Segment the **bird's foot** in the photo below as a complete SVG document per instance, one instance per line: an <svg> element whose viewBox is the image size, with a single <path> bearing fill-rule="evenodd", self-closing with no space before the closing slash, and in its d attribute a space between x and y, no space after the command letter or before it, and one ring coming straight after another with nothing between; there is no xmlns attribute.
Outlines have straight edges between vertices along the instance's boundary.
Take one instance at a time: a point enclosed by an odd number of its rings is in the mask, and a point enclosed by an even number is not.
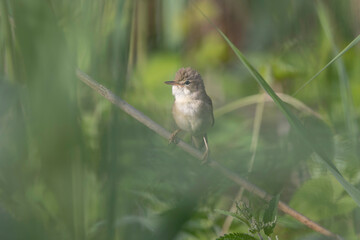
<svg viewBox="0 0 360 240"><path fill-rule="evenodd" d="M201 160L201 164L203 165L207 163L209 159L209 149L206 149L203 155Z"/></svg>
<svg viewBox="0 0 360 240"><path fill-rule="evenodd" d="M206 164L208 162L209 152L209 148L206 136L207 135L203 136L203 139L205 147L205 151L202 157L201 164Z"/></svg>
<svg viewBox="0 0 360 240"><path fill-rule="evenodd" d="M177 134L182 130L180 129L178 129L174 131L171 135L168 142L170 144L176 144L178 143L178 139L176 138Z"/></svg>

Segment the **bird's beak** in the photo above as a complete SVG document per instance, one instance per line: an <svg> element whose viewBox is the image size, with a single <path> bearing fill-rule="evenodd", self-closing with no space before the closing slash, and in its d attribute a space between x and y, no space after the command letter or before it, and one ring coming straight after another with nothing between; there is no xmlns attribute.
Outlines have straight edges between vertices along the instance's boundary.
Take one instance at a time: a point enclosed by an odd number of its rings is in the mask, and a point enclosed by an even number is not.
<svg viewBox="0 0 360 240"><path fill-rule="evenodd" d="M167 81L163 83L170 85L174 85L178 86L181 85L174 81Z"/></svg>

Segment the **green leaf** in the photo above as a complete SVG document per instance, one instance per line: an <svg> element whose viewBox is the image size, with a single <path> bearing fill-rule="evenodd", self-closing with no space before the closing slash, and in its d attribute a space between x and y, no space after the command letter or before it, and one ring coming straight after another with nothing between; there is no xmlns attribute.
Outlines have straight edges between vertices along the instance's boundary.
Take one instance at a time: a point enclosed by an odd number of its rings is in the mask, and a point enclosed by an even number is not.
<svg viewBox="0 0 360 240"><path fill-rule="evenodd" d="M274 227L275 229L276 222L277 208L280 196L280 194L278 194L275 196L270 200L268 208L266 209L263 217L263 221L265 225L264 229L264 233L268 236L270 236L273 232Z"/></svg>
<svg viewBox="0 0 360 240"><path fill-rule="evenodd" d="M294 195L290 202L290 206L300 211L301 213L314 220L317 221L328 219L335 216L348 214L356 208L356 203L354 203L348 195L343 194L344 191L340 184L330 175L329 175L306 181L297 191Z"/></svg>
<svg viewBox="0 0 360 240"><path fill-rule="evenodd" d="M215 209L216 212L223 214L227 216L230 216L240 221L245 224L249 227L251 226L250 222L245 218L242 216L238 214L227 211L222 210L218 209Z"/></svg>
<svg viewBox="0 0 360 240"><path fill-rule="evenodd" d="M284 103L264 79L240 51L226 36L217 26L213 24L211 20L198 8L197 8L201 13L214 27L224 39L228 44L239 59L245 66L246 68L255 79L258 83L268 94L273 100L278 107L287 119L290 124L294 129L303 141L307 146L309 148L315 151L327 168L335 177L339 181L350 196L354 199L356 203L360 206L360 191L349 183L344 178L332 162L329 156L327 151L320 147L318 142L316 142L311 134L303 125L299 119L291 112L286 103ZM356 38L356 43L360 40L360 36ZM346 51L355 44L353 40L352 44ZM343 54L345 51L340 52Z"/></svg>
<svg viewBox="0 0 360 240"><path fill-rule="evenodd" d="M225 234L225 235L218 238L216 239L219 240L255 240L257 239L252 236L247 234L239 233L233 233L229 234Z"/></svg>

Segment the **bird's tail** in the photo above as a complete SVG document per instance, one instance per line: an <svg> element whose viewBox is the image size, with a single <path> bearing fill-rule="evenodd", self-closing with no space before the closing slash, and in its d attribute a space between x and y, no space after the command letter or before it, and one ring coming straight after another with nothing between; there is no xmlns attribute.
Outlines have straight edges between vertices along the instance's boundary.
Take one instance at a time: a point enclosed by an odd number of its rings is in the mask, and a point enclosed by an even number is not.
<svg viewBox="0 0 360 240"><path fill-rule="evenodd" d="M199 135L201 136L192 136L192 143L196 148L201 150L202 149L205 147L205 142L204 144L203 136ZM207 141L207 135L205 134L204 136Z"/></svg>

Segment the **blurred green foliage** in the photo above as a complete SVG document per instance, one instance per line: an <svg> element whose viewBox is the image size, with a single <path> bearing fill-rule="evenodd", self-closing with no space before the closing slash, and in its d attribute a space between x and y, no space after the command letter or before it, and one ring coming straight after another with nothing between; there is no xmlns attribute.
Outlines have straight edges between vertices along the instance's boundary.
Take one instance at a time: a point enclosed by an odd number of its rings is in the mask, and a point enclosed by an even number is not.
<svg viewBox="0 0 360 240"><path fill-rule="evenodd" d="M172 96L170 88L162 83L172 79L178 68L190 66L198 70L204 78L208 94L212 97L215 109L261 92L259 87L213 28L194 7L193 2L243 51L274 90L291 95L328 62L335 54L334 49L341 50L359 34L359 2L355 0L343 1L322 1L321 10L316 1L280 0L273 1L201 0L194 1L178 0L96 0L54 1L0 0L0 239L176 239L180 240L215 239L220 236L225 218L214 209L229 209L238 192L238 186L181 151L140 124L76 79L75 69L80 68L150 117L171 131L175 127L171 117ZM215 126L208 133L212 157L273 195L282 192L281 200L290 204L293 208L347 239L357 239L359 235L359 209L343 189L300 141L279 111L272 103L266 101L252 171L247 170L253 153L250 147L253 137L254 103L217 117ZM329 152L334 163L348 181L359 188L360 184L359 137L358 132L360 108L360 90L359 47L355 46L341 58L341 73L336 65L331 65L295 97L320 114L321 118L292 108L324 150ZM273 233L281 239L323 239L319 236L280 213L278 224ZM266 202L245 191L242 199L261 209ZM231 225L230 232L247 232L246 227L236 221ZM349 85L349 91L341 80L341 74L345 74ZM343 109L351 103L352 111Z"/></svg>

